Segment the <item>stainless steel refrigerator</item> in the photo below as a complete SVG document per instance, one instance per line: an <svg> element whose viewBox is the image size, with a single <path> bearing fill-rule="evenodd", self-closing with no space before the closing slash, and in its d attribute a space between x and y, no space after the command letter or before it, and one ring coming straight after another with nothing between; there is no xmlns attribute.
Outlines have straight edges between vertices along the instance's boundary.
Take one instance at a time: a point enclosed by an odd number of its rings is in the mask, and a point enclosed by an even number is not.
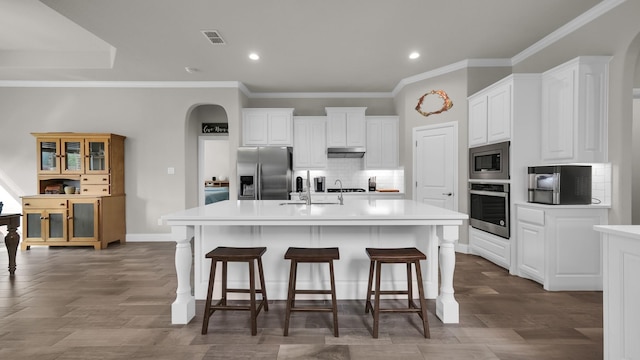
<svg viewBox="0 0 640 360"><path fill-rule="evenodd" d="M238 200L289 200L292 187L292 156L291 149L286 147L238 147L237 160L238 190Z"/></svg>

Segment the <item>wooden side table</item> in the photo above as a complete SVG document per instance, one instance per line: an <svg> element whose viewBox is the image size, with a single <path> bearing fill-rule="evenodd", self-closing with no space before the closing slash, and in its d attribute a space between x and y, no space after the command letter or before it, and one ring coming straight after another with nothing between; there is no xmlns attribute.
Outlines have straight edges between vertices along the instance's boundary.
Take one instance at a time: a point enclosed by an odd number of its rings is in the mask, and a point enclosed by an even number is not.
<svg viewBox="0 0 640 360"><path fill-rule="evenodd" d="M20 225L20 218L21 214L0 214L0 226L6 225L8 229L8 233L5 237L5 244L7 248L8 252L9 262L9 271L11 276L15 275L16 263L16 254L20 238L17 232L17 229Z"/></svg>

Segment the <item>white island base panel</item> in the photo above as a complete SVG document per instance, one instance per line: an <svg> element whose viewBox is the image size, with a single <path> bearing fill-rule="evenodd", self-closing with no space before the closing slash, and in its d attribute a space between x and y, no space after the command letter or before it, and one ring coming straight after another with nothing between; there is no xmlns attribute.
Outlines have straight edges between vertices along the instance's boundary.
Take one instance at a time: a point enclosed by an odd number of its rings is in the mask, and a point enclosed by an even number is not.
<svg viewBox="0 0 640 360"><path fill-rule="evenodd" d="M202 233L194 238L194 257L205 261L195 261L194 270L194 294L196 299L203 301L206 297L211 261L204 255L218 246L256 247L265 246L267 250L263 257L263 264L268 300L286 300L290 266L290 261L284 259L284 255L289 247L339 247L340 259L334 262L336 285L336 294L339 299L358 299L365 300L368 283L369 261L365 251L366 247L418 247L430 260L437 256L436 248L421 240L433 228L426 226L395 227L385 226L250 226L235 227L225 226L205 226L200 228ZM297 282L297 289L329 289L329 270L326 263L315 264L303 263L298 265ZM381 288L391 290L406 290L406 266L402 264L383 265ZM438 292L437 261L422 261L424 286L426 298L435 299ZM248 267L246 263L229 263L228 284L229 288L247 288L249 280ZM214 298L220 298L221 294L220 280L221 270L218 266ZM307 298L324 298L329 299L328 295L307 295ZM246 299L245 294L228 294L238 299ZM419 294L414 283L414 294ZM299 295L295 298L304 299L304 295Z"/></svg>
<svg viewBox="0 0 640 360"><path fill-rule="evenodd" d="M195 299L203 301L206 297L211 261L204 256L217 246L253 247L266 246L268 251L262 256L268 300L286 300L290 263L283 255L289 247L339 247L340 259L334 262L337 299L366 299L370 263L365 251L366 247L416 247L426 254L427 260L421 262L424 289L426 299L436 299L436 315L445 323L459 323L459 305L453 295L453 271L455 264L454 242L458 236L458 226L246 226L213 226L173 227L173 237L179 239L176 246L176 269L184 269L180 272L188 275L193 261L193 276L194 296L187 296L191 289L178 287L177 293L181 294L172 305L172 324L187 324L195 315ZM329 289L329 273L327 264L298 264L297 289ZM406 290L406 266L402 264L385 264L382 269L381 288L385 290ZM228 263L228 288L247 288L249 279L248 266L244 263ZM217 268L214 298L220 298L221 290L220 284L221 268ZM443 274L441 294L438 290L439 262L441 268L449 269ZM414 269L413 294L418 295L416 278ZM229 294L230 298L242 299L242 294ZM323 295L307 295L307 298L319 299ZM185 240L193 237L193 259L190 242ZM439 239L450 239L439 246ZM445 248L439 255L438 247ZM298 299L305 299L304 295L298 295Z"/></svg>
<svg viewBox="0 0 640 360"><path fill-rule="evenodd" d="M337 205L326 207L320 205L284 204L278 201L225 201L162 216L172 230L172 237L176 243L175 259L177 282L176 299L172 305L172 324L187 324L195 315L195 299L205 299L211 262L204 257L207 252L219 246L250 247L265 246L267 250L263 257L267 296L269 300L286 300L290 262L283 258L288 247L339 247L340 259L334 262L337 298L342 299L360 299L365 302L370 262L364 250L368 247L416 247L426 254L427 260L421 265L426 298L436 299L436 315L445 323L459 323L459 306L454 296L453 277L455 266L455 253L454 246L458 239L460 225L468 215L408 200L383 200L379 201L351 200L343 206ZM329 288L329 274L325 264L302 264L298 268L297 288ZM406 266L393 264L383 266L382 290L406 290ZM248 288L248 265L229 263L228 286L234 288ZM219 283L215 284L215 299L220 297Z"/></svg>

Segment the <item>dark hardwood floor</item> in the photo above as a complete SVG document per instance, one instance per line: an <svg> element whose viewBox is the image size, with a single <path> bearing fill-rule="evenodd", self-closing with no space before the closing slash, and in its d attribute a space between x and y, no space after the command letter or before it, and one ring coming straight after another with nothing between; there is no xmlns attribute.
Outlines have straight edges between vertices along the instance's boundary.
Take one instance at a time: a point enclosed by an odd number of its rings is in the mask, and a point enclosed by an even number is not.
<svg viewBox="0 0 640 360"><path fill-rule="evenodd" d="M197 301L196 316L189 325L170 325L170 305L175 299L174 243L129 243L122 246L115 244L102 251L79 247L65 248L32 247L31 251L18 251L16 277L8 277L6 248L0 252L0 359L253 359L603 359L602 292L546 292L539 284L510 275L503 269L477 256L458 254L454 284L460 307L460 324L442 324L435 315L435 300L428 300L431 339L423 339L419 317L414 314L381 314L379 339L371 338L372 316L364 313L364 300L339 301L340 338L333 338L330 313L293 313L288 338L282 335L285 301L270 302L269 311L261 313L258 319L258 336L250 336L248 312L217 312L212 316L208 334L200 335L204 301Z"/></svg>

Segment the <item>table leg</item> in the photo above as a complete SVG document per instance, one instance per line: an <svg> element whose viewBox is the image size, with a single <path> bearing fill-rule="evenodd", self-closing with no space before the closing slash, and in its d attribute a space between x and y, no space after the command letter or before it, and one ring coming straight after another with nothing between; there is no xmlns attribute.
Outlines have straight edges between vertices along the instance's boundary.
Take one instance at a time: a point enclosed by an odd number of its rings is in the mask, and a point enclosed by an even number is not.
<svg viewBox="0 0 640 360"><path fill-rule="evenodd" d="M20 240L20 236L17 232L17 225L12 223L8 225L8 233L5 237L5 244L8 252L9 262L9 271L11 276L15 275L16 265L16 256L18 245Z"/></svg>
<svg viewBox="0 0 640 360"><path fill-rule="evenodd" d="M436 300L436 315L440 318L443 323L459 323L459 305L454 296L453 278L455 267L455 251L454 247L455 243L458 239L458 226L437 226L437 232L440 239L440 261L441 283L440 293Z"/></svg>
<svg viewBox="0 0 640 360"><path fill-rule="evenodd" d="M194 226L172 226L172 237L176 244L175 262L177 277L177 283L176 298L172 305L172 324L188 324L191 319L195 316L195 299L192 293L190 279L192 263L192 253L190 241L194 233Z"/></svg>

